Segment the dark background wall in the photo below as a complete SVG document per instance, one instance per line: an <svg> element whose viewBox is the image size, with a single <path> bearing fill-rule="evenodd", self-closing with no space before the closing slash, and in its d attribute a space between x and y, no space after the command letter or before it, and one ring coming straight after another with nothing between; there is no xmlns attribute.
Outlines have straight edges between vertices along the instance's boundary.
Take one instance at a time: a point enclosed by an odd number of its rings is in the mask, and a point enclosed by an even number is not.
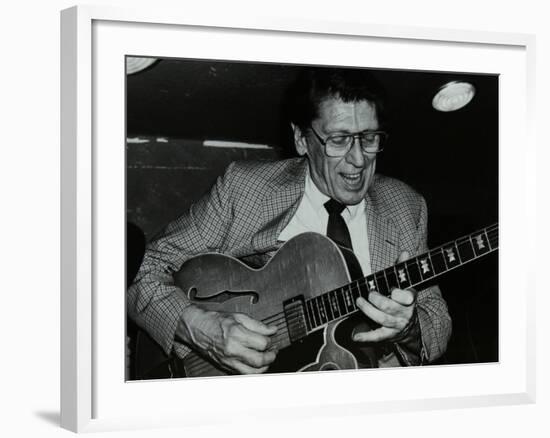
<svg viewBox="0 0 550 438"><path fill-rule="evenodd" d="M144 71L127 77L127 155L127 217L142 228L148 239L208 190L215 179L232 160L239 159L271 159L293 155L290 130L282 114L282 100L284 91L297 72L298 66L163 59ZM427 200L430 215L429 244L435 246L498 221L498 77L465 73L374 70L373 74L386 86L391 106L390 143L378 160L378 171L405 181L417 189ZM454 333L443 363L472 363L498 360L498 259L494 254L445 276L439 282L453 317ZM443 113L432 109L431 99L439 87L452 80L466 80L474 85L477 92L473 102L458 111ZM225 140L267 145L265 149L204 147L203 140Z"/></svg>

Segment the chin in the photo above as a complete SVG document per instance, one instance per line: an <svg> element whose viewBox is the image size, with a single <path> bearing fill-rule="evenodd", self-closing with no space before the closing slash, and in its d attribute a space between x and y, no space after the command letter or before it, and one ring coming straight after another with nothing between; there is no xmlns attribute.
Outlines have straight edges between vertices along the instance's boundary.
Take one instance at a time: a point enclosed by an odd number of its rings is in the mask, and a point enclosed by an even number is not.
<svg viewBox="0 0 550 438"><path fill-rule="evenodd" d="M355 205L361 202L365 198L368 189L368 185L355 190L342 189L338 195L339 201L347 205Z"/></svg>
<svg viewBox="0 0 550 438"><path fill-rule="evenodd" d="M372 179L367 175L363 174L360 180L356 182L351 182L342 177L338 180L338 184L334 184L337 191L335 194L338 197L339 201L347 205L354 205L360 203L365 198Z"/></svg>
<svg viewBox="0 0 550 438"><path fill-rule="evenodd" d="M355 193L351 194L346 194L342 196L339 197L339 201L344 204L347 205L355 205L359 203L365 198L366 192L365 190L362 195L360 194Z"/></svg>

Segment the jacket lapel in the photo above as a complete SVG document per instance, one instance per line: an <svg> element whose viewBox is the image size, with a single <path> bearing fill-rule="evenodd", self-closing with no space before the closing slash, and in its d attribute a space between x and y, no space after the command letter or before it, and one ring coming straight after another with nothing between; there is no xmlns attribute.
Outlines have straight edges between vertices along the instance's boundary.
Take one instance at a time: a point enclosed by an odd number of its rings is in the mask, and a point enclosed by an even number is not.
<svg viewBox="0 0 550 438"><path fill-rule="evenodd" d="M270 184L266 191L266 195L259 206L260 216L265 225L252 237L252 245L255 251L262 253L275 250L278 248L277 238L285 227L293 217L298 207L304 192L307 164L306 160L291 161L288 168L285 172L281 172Z"/></svg>
<svg viewBox="0 0 550 438"><path fill-rule="evenodd" d="M376 183L367 195L366 200L367 232L369 241L369 249L371 262L371 266L373 273L390 266L394 265L399 254L399 234L391 217L384 214L382 206L379 203L376 194Z"/></svg>

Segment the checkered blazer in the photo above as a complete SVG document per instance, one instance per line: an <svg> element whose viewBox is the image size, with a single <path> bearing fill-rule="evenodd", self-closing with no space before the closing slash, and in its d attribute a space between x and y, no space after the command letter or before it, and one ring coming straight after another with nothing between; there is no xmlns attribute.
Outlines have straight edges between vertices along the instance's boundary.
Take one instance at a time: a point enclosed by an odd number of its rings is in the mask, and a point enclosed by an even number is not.
<svg viewBox="0 0 550 438"><path fill-rule="evenodd" d="M172 276L188 258L207 252L218 252L240 258L254 266L263 265L281 245L277 238L295 213L304 192L307 160L301 158L272 162L242 162L232 163L206 196L192 206L188 212L168 225L161 236L148 245L141 268L127 295L128 314L158 342L167 354L173 352L181 358L190 350L174 339L179 316L189 302L185 293L174 285ZM366 197L366 217L372 268L374 272L394 264L402 250L414 255L427 251L427 211L424 199L406 184L391 178L377 175ZM437 286L420 291L417 296L417 313L421 331L422 345L421 358L401 358L410 364L433 361L444 352L451 332L451 323L446 305Z"/></svg>

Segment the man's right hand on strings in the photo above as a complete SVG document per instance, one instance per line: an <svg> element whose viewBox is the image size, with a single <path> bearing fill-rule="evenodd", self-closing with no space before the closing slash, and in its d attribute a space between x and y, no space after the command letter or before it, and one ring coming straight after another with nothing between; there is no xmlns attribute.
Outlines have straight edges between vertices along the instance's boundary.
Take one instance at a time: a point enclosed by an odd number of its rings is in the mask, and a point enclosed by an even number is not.
<svg viewBox="0 0 550 438"><path fill-rule="evenodd" d="M184 311L180 318L176 332L177 336L187 343L194 346L213 360L224 369L243 374L262 373L266 371L271 363L275 360L277 352L272 343L270 337L276 333L277 327L269 326L242 313L225 313L205 310L196 305L190 305Z"/></svg>

